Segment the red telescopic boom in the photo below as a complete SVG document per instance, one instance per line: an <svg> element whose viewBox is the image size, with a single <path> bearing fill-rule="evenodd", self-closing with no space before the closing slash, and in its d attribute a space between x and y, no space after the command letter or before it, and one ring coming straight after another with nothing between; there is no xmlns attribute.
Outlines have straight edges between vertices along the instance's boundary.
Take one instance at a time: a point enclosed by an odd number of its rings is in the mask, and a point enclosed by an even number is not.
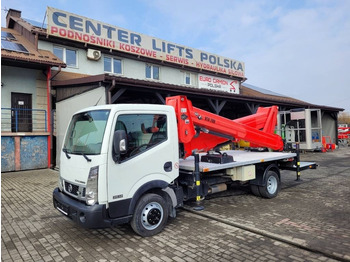
<svg viewBox="0 0 350 262"><path fill-rule="evenodd" d="M252 147L265 147L280 151L284 150L282 138L274 133L277 120L278 106L266 107L259 107L257 113L249 116L233 120L193 107L191 101L185 96L166 97L166 104L174 107L176 113L178 128L179 142L184 144L184 158L190 156L193 150L204 151L209 151L219 144L223 143L230 140L241 139L250 142Z"/></svg>

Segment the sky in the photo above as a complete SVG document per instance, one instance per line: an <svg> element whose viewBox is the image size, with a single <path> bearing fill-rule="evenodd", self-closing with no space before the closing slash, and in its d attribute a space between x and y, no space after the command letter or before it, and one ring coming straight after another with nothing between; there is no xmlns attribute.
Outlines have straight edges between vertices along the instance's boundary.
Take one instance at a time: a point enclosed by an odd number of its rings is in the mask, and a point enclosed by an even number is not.
<svg viewBox="0 0 350 262"><path fill-rule="evenodd" d="M7 9L11 8L22 11L22 17L40 22L44 20L46 7L49 6L116 26L178 44L201 50L244 62L247 83L314 104L343 108L350 114L350 0L216 0L179 0L175 1L157 0L74 0L46 0L1 0L1 19L2 27L6 26L5 18Z"/></svg>

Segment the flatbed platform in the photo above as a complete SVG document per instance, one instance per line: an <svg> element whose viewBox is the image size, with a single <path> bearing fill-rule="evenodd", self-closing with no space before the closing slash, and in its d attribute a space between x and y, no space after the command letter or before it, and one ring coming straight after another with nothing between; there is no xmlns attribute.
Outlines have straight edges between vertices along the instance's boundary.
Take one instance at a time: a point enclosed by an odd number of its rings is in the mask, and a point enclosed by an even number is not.
<svg viewBox="0 0 350 262"><path fill-rule="evenodd" d="M226 153L229 155L233 156L234 162L222 164L211 163L205 162L200 162L199 167L199 172L207 172L214 171L236 167L260 163L286 159L295 157L297 153L275 152L256 152L236 150L229 150L227 151L222 151L222 153ZM194 171L194 158L195 157L191 156L184 160L180 158L180 169L187 171ZM207 153L200 153L199 156L205 155Z"/></svg>

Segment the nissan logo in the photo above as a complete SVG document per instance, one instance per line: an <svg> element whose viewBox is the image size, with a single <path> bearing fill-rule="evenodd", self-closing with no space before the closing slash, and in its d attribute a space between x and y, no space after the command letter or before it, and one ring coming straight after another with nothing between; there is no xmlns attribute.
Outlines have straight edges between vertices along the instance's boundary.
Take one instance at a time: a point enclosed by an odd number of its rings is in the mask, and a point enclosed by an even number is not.
<svg viewBox="0 0 350 262"><path fill-rule="evenodd" d="M69 184L67 189L69 193L72 193L73 188L72 184Z"/></svg>

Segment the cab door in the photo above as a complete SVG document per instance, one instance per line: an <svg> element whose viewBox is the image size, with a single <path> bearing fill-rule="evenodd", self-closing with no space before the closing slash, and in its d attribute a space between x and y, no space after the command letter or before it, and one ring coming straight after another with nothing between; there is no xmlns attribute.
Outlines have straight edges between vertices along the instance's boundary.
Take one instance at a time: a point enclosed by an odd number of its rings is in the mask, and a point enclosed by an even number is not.
<svg viewBox="0 0 350 262"><path fill-rule="evenodd" d="M114 123L114 128L113 132L117 130L124 130L127 135L127 140L128 150L117 163L112 160L112 152L108 159L108 193L109 215L114 218L128 215L129 206L134 195L142 186L146 184L156 187L162 185L171 183L178 175L178 145L176 125L174 126L169 123L177 123L167 111L161 112L148 111L140 113L128 112L124 111L117 114Z"/></svg>

